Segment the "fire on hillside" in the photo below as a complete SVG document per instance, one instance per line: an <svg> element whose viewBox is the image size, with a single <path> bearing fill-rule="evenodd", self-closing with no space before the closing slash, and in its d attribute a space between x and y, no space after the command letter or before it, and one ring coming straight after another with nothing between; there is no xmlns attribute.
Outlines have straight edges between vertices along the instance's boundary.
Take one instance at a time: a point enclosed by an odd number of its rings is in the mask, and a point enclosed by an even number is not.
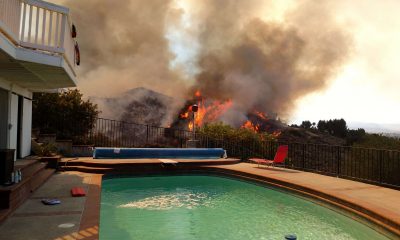
<svg viewBox="0 0 400 240"><path fill-rule="evenodd" d="M223 101L217 100L206 99L199 90L196 90L193 95L192 99L187 101L185 105L180 112L178 117L172 125L175 126L185 127L191 131L193 130L193 122L196 128L200 128L206 124L209 123L221 121L221 117L233 106L233 102L230 98ZM246 118L238 127L248 129L258 133L263 132L267 132L278 136L285 125L274 117L268 117L266 113L256 110L247 113ZM192 107L195 103L198 107L196 114L192 111Z"/></svg>

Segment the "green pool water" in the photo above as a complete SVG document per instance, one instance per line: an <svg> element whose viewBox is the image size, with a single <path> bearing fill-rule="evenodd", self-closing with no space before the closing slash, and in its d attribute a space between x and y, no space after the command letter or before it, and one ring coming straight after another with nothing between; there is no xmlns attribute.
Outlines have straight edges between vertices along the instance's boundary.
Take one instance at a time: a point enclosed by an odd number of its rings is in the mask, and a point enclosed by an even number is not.
<svg viewBox="0 0 400 240"><path fill-rule="evenodd" d="M105 179L102 184L100 230L100 240L149 239L154 240L227 239L237 240L268 239L283 239L286 234L296 234L298 239L302 240L309 239L337 240L348 239L372 240L389 239L372 229L346 216L312 202L284 192L238 180L220 177L196 175L192 176L167 176L145 177L117 178Z"/></svg>

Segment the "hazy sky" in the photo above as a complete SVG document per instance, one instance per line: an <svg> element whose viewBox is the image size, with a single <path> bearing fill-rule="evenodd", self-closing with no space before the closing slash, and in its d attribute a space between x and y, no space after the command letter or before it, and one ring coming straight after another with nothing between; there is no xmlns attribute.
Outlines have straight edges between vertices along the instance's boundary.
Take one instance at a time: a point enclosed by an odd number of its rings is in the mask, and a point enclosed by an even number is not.
<svg viewBox="0 0 400 240"><path fill-rule="evenodd" d="M298 122L304 119L315 120L342 117L349 121L388 123L400 123L400 67L399 63L400 43L400 16L398 12L400 8L400 0L385 0L381 1L371 0L360 0L346 1L339 1L340 10L337 15L348 23L347 27L351 30L354 40L354 48L351 59L326 90L307 96L300 100L292 119Z"/></svg>
<svg viewBox="0 0 400 240"><path fill-rule="evenodd" d="M353 41L351 54L345 64L333 78L330 84L324 89L305 96L297 102L297 107L288 122L298 122L302 120L316 121L320 119L341 118L351 121L385 123L400 123L400 65L398 60L400 52L400 0L395 0L332 0L332 7L337 19L351 36ZM175 29L170 29L166 35L170 42L171 51L175 53L177 57L172 65L186 64L185 72L189 75L196 71L196 67L189 61L196 53L197 46L187 34ZM297 1L291 0L274 1L273 7L266 5L259 9L261 16L268 20L279 21L285 13ZM178 6L190 12L190 0L176 0ZM184 24L190 25L190 17L183 15ZM62 3L64 0L52 0L56 3Z"/></svg>

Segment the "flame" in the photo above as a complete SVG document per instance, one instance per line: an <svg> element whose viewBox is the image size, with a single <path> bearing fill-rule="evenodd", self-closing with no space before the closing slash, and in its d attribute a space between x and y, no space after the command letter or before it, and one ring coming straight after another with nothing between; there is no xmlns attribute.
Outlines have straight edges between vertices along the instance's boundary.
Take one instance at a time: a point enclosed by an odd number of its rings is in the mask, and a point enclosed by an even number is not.
<svg viewBox="0 0 400 240"><path fill-rule="evenodd" d="M243 128L248 129L253 131L257 133L259 132L260 128L259 124L254 124L249 120L248 120L240 127Z"/></svg>
<svg viewBox="0 0 400 240"><path fill-rule="evenodd" d="M188 106L185 111L178 116L182 119L186 119L188 123L187 127L191 131L193 131L194 127L202 127L206 123L217 121L232 105L234 103L230 99L225 101L211 100L209 99L205 100L200 91L198 90L194 92L194 96L193 100L197 103L198 109L197 113L193 113L192 109L192 105ZM265 126L264 126L269 119L267 115L263 112L254 110L252 113L256 118L255 119L251 118L242 124L241 128L248 129L256 133L260 133L262 131L267 131ZM282 133L279 131L275 131L271 134L276 138ZM263 137L261 134L260 136L262 139Z"/></svg>
<svg viewBox="0 0 400 240"><path fill-rule="evenodd" d="M189 118L189 112L185 112L185 113L180 114L180 118L182 119L186 119Z"/></svg>
<svg viewBox="0 0 400 240"><path fill-rule="evenodd" d="M279 130L275 131L271 134L276 138L279 137L281 135L281 131L277 131Z"/></svg>
<svg viewBox="0 0 400 240"><path fill-rule="evenodd" d="M198 103L199 108L197 114L196 112L195 120L195 124L200 127L204 125L204 123L209 122L211 122L217 120L224 112L230 108L232 104L232 100L227 100L226 102L214 101L210 102L206 104L202 101Z"/></svg>
<svg viewBox="0 0 400 240"><path fill-rule="evenodd" d="M184 113L182 113L179 115L181 119L187 119L188 123L188 130L193 131L194 127L202 127L206 123L217 121L232 105L232 100L221 101L208 99L204 101L204 98L199 90L194 92L194 98L197 102L198 110L194 115L192 109L192 105L188 106ZM256 133L260 133L262 131L266 131L267 128L264 126L269 119L264 112L253 110L252 114L256 116L256 119L249 119L242 124L241 128L250 130ZM271 135L276 138L281 134L281 131L274 131ZM263 138L262 134L260 137Z"/></svg>
<svg viewBox="0 0 400 240"><path fill-rule="evenodd" d="M222 114L232 106L232 101L230 100L224 101L226 102L216 101L204 100L199 89L193 94L197 100L198 110L195 115L194 120L194 126L199 127L203 126L205 123L210 122L216 121ZM189 130L193 130L193 120L191 119L192 107L193 106L189 106L185 113L181 113L180 116L181 119L188 119L189 121L188 126Z"/></svg>
<svg viewBox="0 0 400 240"><path fill-rule="evenodd" d="M257 111L253 111L255 112L253 113L259 117L264 120L268 120L267 115L266 117L265 113Z"/></svg>
<svg viewBox="0 0 400 240"><path fill-rule="evenodd" d="M188 125L188 129L191 131L193 131L193 123L191 120Z"/></svg>

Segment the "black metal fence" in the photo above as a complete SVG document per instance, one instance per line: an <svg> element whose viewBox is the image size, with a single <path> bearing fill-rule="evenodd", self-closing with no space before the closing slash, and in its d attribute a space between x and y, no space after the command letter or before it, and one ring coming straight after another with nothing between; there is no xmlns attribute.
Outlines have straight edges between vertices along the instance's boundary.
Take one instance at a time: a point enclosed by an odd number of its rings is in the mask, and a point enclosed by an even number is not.
<svg viewBox="0 0 400 240"><path fill-rule="evenodd" d="M214 139L197 133L194 137L192 132L185 130L159 127L113 120L98 118L91 129L83 129L77 123L74 127L74 132L69 129L67 134L60 125L56 134L73 140L74 144L85 144L99 147L186 147L187 140L197 139L197 146L210 148L217 147L225 148L229 157L238 158L245 160L252 157L273 159L278 146L284 144L289 146L289 153L283 167L312 172L388 186L400 189L400 151L360 148L355 147L323 145L304 143L293 143L273 141L225 139Z"/></svg>
<svg viewBox="0 0 400 240"><path fill-rule="evenodd" d="M75 145L91 145L95 147L185 147L186 142L192 135L192 133L186 130L159 127L141 124L127 122L100 118L96 118L90 129L88 129L87 125L74 124L73 128L65 128L62 126L68 126L69 124L60 123L56 130L58 139L67 139L72 140Z"/></svg>
<svg viewBox="0 0 400 240"><path fill-rule="evenodd" d="M400 151L373 149L344 146L339 146L323 145L303 143L271 142L263 142L260 148L253 150L250 145L250 152L263 158L273 159L275 153L278 146L284 144L289 146L288 156L283 166L289 168L312 172L360 181L378 184L396 188L400 188Z"/></svg>

